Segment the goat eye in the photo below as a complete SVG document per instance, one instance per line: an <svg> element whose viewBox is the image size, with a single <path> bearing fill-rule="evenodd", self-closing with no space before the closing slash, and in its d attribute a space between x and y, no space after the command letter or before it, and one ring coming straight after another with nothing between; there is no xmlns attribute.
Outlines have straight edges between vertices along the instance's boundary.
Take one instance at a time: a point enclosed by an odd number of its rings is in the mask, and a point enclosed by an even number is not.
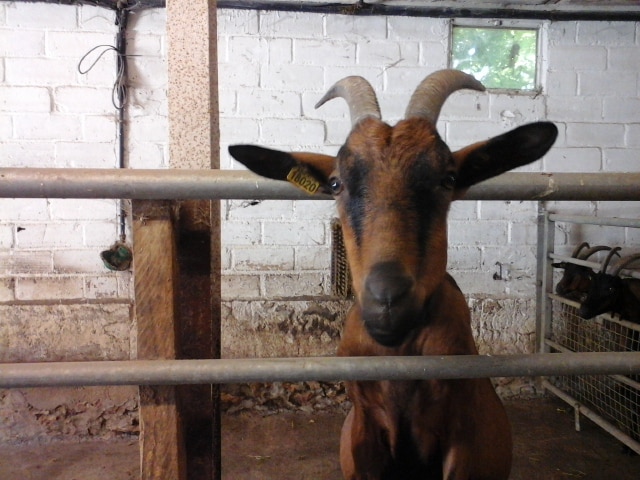
<svg viewBox="0 0 640 480"><path fill-rule="evenodd" d="M455 175L451 174L446 174L448 175L445 175L441 182L441 186L446 189L451 190L455 188L456 183L456 179Z"/></svg>
<svg viewBox="0 0 640 480"><path fill-rule="evenodd" d="M336 177L331 177L328 182L328 185L330 189L332 194L335 195L339 194L342 190L343 189L343 185L340 179Z"/></svg>

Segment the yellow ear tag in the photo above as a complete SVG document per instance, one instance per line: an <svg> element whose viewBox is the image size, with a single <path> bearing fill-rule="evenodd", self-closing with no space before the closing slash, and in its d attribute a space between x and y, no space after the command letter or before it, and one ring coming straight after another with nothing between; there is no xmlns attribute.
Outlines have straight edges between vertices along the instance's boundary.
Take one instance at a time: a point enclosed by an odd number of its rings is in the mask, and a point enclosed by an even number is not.
<svg viewBox="0 0 640 480"><path fill-rule="evenodd" d="M290 171L287 176L287 180L291 183L305 191L310 194L314 194L318 191L320 184L308 171L305 167L299 166L294 166Z"/></svg>

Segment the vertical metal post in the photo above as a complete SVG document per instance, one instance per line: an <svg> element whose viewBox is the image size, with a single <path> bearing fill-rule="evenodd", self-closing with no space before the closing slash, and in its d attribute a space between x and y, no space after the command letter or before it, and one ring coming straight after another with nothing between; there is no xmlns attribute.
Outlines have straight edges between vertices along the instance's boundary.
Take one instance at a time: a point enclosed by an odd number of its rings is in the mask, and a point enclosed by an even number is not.
<svg viewBox="0 0 640 480"><path fill-rule="evenodd" d="M548 353L549 349L545 343L546 336L551 327L551 321L552 307L550 299L548 295L552 291L553 281L553 272L552 261L548 253L554 252L555 240L555 223L549 219L549 214L545 206L544 202L538 202L538 227L537 260L536 301L536 351L539 353Z"/></svg>

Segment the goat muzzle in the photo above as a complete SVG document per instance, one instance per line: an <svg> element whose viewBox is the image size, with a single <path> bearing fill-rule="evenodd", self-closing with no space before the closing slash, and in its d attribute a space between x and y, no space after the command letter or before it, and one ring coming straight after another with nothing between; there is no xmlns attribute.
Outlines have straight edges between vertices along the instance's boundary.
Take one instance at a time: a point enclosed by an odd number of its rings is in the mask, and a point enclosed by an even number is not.
<svg viewBox="0 0 640 480"><path fill-rule="evenodd" d="M401 264L389 261L379 263L373 266L366 278L363 292L360 299L363 321L367 331L375 341L384 346L391 347L401 344L412 329L417 325L420 312L420 302L416 300L413 278L407 274Z"/></svg>

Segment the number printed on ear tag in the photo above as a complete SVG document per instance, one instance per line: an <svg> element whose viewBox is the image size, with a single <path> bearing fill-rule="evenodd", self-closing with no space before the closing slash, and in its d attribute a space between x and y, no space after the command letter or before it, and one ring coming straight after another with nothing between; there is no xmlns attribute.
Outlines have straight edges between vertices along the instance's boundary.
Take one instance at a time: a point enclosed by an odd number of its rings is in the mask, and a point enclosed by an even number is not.
<svg viewBox="0 0 640 480"><path fill-rule="evenodd" d="M321 184L309 173L307 169L301 166L294 166L290 171L287 176L287 180L298 187L310 194L315 194L318 190Z"/></svg>

